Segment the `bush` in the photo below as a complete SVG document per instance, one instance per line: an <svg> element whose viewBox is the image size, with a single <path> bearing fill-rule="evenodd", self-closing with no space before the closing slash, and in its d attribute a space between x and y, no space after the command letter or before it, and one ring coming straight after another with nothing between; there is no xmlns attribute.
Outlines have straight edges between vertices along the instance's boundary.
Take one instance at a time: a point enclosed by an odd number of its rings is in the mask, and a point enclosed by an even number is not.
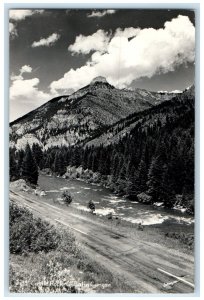
<svg viewBox="0 0 204 300"><path fill-rule="evenodd" d="M62 196L61 196L66 205L67 205L71 204L72 200L73 200L71 195L69 191L63 191Z"/></svg>
<svg viewBox="0 0 204 300"><path fill-rule="evenodd" d="M47 222L43 221L39 218L34 218L33 214L26 209L19 206L11 202L9 212L9 220L10 240L9 245L10 249L10 253L14 253L19 254L29 252L38 252L43 251L47 252L57 248L58 244L60 241L60 236L55 229L53 225L51 225Z"/></svg>
<svg viewBox="0 0 204 300"><path fill-rule="evenodd" d="M107 216L108 219L111 220L113 219L113 215L111 211Z"/></svg>
<svg viewBox="0 0 204 300"><path fill-rule="evenodd" d="M152 202L152 197L143 192L137 195L137 197L138 201L143 203L148 204Z"/></svg>
<svg viewBox="0 0 204 300"><path fill-rule="evenodd" d="M95 205L93 201L91 199L88 203L88 207L92 212L95 211Z"/></svg>
<svg viewBox="0 0 204 300"><path fill-rule="evenodd" d="M179 240L183 243L188 245L190 249L193 249L194 247L194 235L190 233L180 232L168 232L164 235L167 237L172 238Z"/></svg>
<svg viewBox="0 0 204 300"><path fill-rule="evenodd" d="M9 283L10 293L79 293L90 292L90 288L86 289L84 283L89 285L95 284L99 284L97 290L94 288L93 292L130 292L130 286L123 286L123 282L114 277L111 273L95 261L84 254L76 241L73 234L62 226L58 225L56 231L51 225L39 219L35 219L31 212L11 202L10 207L10 247L11 253L16 253L10 255ZM41 251L40 245L47 245L47 251ZM100 283L108 284L107 290L100 286ZM27 255L16 255L24 252L28 249ZM41 252L35 253L38 246ZM54 251L49 251L52 247ZM36 249L33 251L34 245Z"/></svg>

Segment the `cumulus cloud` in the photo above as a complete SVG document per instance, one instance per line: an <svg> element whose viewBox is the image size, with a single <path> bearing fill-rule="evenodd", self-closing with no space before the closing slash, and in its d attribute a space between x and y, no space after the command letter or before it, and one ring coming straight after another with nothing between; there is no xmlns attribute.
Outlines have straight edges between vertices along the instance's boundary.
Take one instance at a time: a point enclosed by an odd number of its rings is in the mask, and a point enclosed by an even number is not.
<svg viewBox="0 0 204 300"><path fill-rule="evenodd" d="M56 33L51 34L49 37L45 38L42 38L38 41L34 41L32 45L30 46L34 48L36 47L45 46L49 47L53 45L58 39L59 41L60 35Z"/></svg>
<svg viewBox="0 0 204 300"><path fill-rule="evenodd" d="M18 9L20 10L10 10L9 13L9 18L16 21L22 20L26 18L28 16L32 15L33 13L33 11L31 10L22 10Z"/></svg>
<svg viewBox="0 0 204 300"><path fill-rule="evenodd" d="M19 71L19 75L15 75L13 74L11 75L11 79L12 81L17 80L21 80L24 78L22 77L23 73L31 73L32 71L32 67L29 66L31 65L25 65L21 67Z"/></svg>
<svg viewBox="0 0 204 300"><path fill-rule="evenodd" d="M43 13L44 10L28 10L16 9L18 10L14 9L10 9L12 10L9 10L9 18L16 21L24 20L27 17L37 13Z"/></svg>
<svg viewBox="0 0 204 300"><path fill-rule="evenodd" d="M133 28L117 29L115 34L110 35L101 31L97 31L95 36L96 40L99 39L99 35L104 36L101 40L105 41L103 46L97 47L93 39L93 35L88 37L89 41L91 38L91 47L85 41L85 37L80 35L69 49L73 53L89 53L92 49L94 52L85 65L80 68L69 70L63 77L56 81L52 82L50 86L53 91L59 90L65 88L71 88L78 89L90 82L95 76L104 76L112 84L120 88L128 87L134 80L142 77L146 77L150 78L156 74L166 73L174 70L179 65L193 62L195 58L195 28L187 16L180 15L172 20L164 23L164 27L159 29L149 28L142 29L138 28Z"/></svg>
<svg viewBox="0 0 204 300"><path fill-rule="evenodd" d="M26 80L22 78L23 79L20 79L14 80L12 85L10 89L10 99L12 100L17 98L20 97L24 99L29 99L31 102L32 97L36 97L36 95L40 95L41 101L47 96L41 91L38 90L37 86L38 86L40 81L39 80L38 78L34 78Z"/></svg>
<svg viewBox="0 0 204 300"><path fill-rule="evenodd" d="M103 10L101 11L92 11L92 13L87 15L87 17L91 18L92 17L97 17L99 18L109 14L113 14L117 11L115 10Z"/></svg>
<svg viewBox="0 0 204 300"><path fill-rule="evenodd" d="M136 28L130 27L128 28L123 29L119 28L117 29L114 36L117 37L125 37L127 38L136 37L136 35L140 32L140 28Z"/></svg>
<svg viewBox="0 0 204 300"><path fill-rule="evenodd" d="M32 67L29 66L31 65L25 65L21 67L20 71L21 75L24 73L31 73L32 71Z"/></svg>
<svg viewBox="0 0 204 300"><path fill-rule="evenodd" d="M64 74L64 77L56 81L53 81L50 86L52 93L54 93L57 91L63 90L67 88L71 88L75 91L84 86L90 83L90 81L98 75L94 67L93 69L90 65L86 65L82 67L77 69L76 70L72 69L68 72ZM78 78L75 77L78 76Z"/></svg>
<svg viewBox="0 0 204 300"><path fill-rule="evenodd" d="M9 22L9 33L12 39L13 38L17 36L18 36L17 29L16 28L16 24L14 24L11 22Z"/></svg>
<svg viewBox="0 0 204 300"><path fill-rule="evenodd" d="M16 76L14 74L11 78L12 82L10 89L10 100L12 103L11 108L11 112L10 112L12 120L16 118L17 116L22 115L33 109L34 109L51 99L53 97L57 94L53 94L47 93L39 89L39 85L40 81L39 78L24 79L22 75L25 73L30 73L32 72L32 68L27 65L23 65L25 66L22 66L20 70L19 69L20 74Z"/></svg>
<svg viewBox="0 0 204 300"><path fill-rule="evenodd" d="M102 52L107 48L109 40L107 33L100 29L95 33L91 35L87 36L80 35L76 37L75 43L69 46L68 49L70 51L74 53L82 53L87 54L91 51L94 50L98 51L102 51Z"/></svg>
<svg viewBox="0 0 204 300"><path fill-rule="evenodd" d="M9 25L9 29L10 37L13 38L17 37L18 35L17 28L17 23L22 20L23 20L27 17L31 16L35 14L40 14L44 12L44 10L30 10L14 9L10 9L9 12L9 18L10 20Z"/></svg>

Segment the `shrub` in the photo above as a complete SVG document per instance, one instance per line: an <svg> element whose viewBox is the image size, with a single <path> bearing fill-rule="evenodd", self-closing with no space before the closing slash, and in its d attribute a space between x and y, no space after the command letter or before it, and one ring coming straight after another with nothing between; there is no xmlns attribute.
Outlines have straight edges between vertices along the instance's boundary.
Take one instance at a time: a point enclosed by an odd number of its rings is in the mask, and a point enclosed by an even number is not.
<svg viewBox="0 0 204 300"><path fill-rule="evenodd" d="M152 197L143 192L137 195L138 201L146 204L147 202L147 204L151 203L152 199Z"/></svg>
<svg viewBox="0 0 204 300"><path fill-rule="evenodd" d="M104 283L108 284L107 292L130 292L130 286L123 286L123 282L116 278L107 270L95 261L91 259L84 253L76 241L73 234L62 226L58 225L56 230L46 222L39 219L35 219L31 212L11 202L10 207L10 243L12 243L12 247L10 246L11 253L16 253L10 255L9 284L11 293L83 293L87 291L83 283L92 284ZM40 248L40 245L47 242L47 251L36 252L37 247ZM99 286L97 290L104 293L104 288ZM27 255L16 255L24 252L29 249ZM52 251L48 251L53 247L53 243L55 247ZM38 242L36 242L36 234L38 238ZM35 251L32 250L35 244ZM96 292L95 287L93 292ZM90 289L88 286L88 293Z"/></svg>
<svg viewBox="0 0 204 300"><path fill-rule="evenodd" d="M60 236L55 229L54 226L45 221L43 221L39 218L35 218L31 212L26 209L19 206L11 202L9 212L9 222L10 238L9 245L10 249L10 253L14 253L19 254L29 252L38 252L43 251L47 252L51 250L56 249L60 240Z"/></svg>
<svg viewBox="0 0 204 300"><path fill-rule="evenodd" d="M107 216L108 219L111 220L113 219L113 215L111 211Z"/></svg>
<svg viewBox="0 0 204 300"><path fill-rule="evenodd" d="M167 237L172 238L179 240L183 243L189 246L190 249L193 249L194 247L194 235L190 233L180 232L168 232L164 235Z"/></svg>
<svg viewBox="0 0 204 300"><path fill-rule="evenodd" d="M71 193L69 191L65 190L65 192L64 190L61 196L64 202L68 207L69 203L70 205L73 199Z"/></svg>
<svg viewBox="0 0 204 300"><path fill-rule="evenodd" d="M91 199L88 203L88 207L92 212L95 211L95 205L93 201Z"/></svg>

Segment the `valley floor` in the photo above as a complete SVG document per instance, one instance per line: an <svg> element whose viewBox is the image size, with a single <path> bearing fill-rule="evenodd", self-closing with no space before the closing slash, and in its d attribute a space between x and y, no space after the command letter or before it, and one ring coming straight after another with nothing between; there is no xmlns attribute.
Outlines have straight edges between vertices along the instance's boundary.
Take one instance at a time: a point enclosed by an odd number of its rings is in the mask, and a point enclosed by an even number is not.
<svg viewBox="0 0 204 300"><path fill-rule="evenodd" d="M106 218L93 215L88 212L83 212L71 207L52 202L42 197L13 189L10 192L10 199L18 204L28 208L36 216L48 221L56 226L66 228L72 231L76 237L84 252L93 260L104 268L122 283L122 291L116 285L112 288L96 289L95 292L108 292L153 293L193 293L194 289L194 259L192 250L185 244L176 239L167 237L161 229L153 226L145 226L142 232L134 225L122 223L118 220L109 220ZM15 256L11 256L11 260L15 265Z"/></svg>

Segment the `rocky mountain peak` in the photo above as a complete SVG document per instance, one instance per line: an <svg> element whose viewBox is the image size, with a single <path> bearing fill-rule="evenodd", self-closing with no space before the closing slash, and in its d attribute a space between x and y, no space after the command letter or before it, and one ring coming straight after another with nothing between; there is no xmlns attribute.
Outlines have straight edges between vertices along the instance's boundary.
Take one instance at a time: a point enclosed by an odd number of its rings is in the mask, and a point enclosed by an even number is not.
<svg viewBox="0 0 204 300"><path fill-rule="evenodd" d="M155 92L151 92L140 89L133 91L126 89L121 90L116 88L107 82L106 78L99 76L92 80L90 84L84 87L70 95L62 96L57 97L49 101L33 111L16 120L10 124L10 139L11 147L15 146L18 149L24 148L29 140L30 146L34 143L38 143L46 149L56 146L65 145L70 146L90 140L100 131L102 132L107 126L110 126L131 114L143 111L172 98L175 95L161 95Z"/></svg>
<svg viewBox="0 0 204 300"><path fill-rule="evenodd" d="M106 83L107 84L108 83L105 77L101 76L99 76L95 77L91 82L90 85L92 85L96 83Z"/></svg>

